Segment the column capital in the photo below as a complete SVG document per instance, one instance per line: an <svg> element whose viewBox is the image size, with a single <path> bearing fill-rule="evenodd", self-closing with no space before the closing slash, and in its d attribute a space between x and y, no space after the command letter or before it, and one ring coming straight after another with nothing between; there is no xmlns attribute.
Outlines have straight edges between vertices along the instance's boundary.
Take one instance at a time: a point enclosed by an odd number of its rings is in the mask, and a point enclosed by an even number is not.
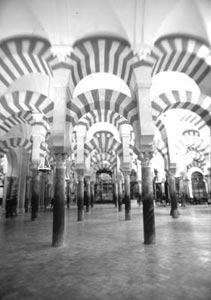
<svg viewBox="0 0 211 300"><path fill-rule="evenodd" d="M176 163L170 163L170 165L169 170L172 175L175 175L176 171Z"/></svg>
<svg viewBox="0 0 211 300"><path fill-rule="evenodd" d="M65 168L66 161L67 157L67 154L65 153L54 153L54 155L56 162L56 168Z"/></svg>
<svg viewBox="0 0 211 300"><path fill-rule="evenodd" d="M140 157L141 163L143 167L149 167L151 163L151 161L153 157L154 152L152 151L147 151L145 152L141 152Z"/></svg>
<svg viewBox="0 0 211 300"><path fill-rule="evenodd" d="M76 169L77 177L79 181L82 181L84 178L84 169Z"/></svg>
<svg viewBox="0 0 211 300"><path fill-rule="evenodd" d="M30 170L32 170L37 169L38 171L39 161L33 161L31 162L30 162L29 166Z"/></svg>
<svg viewBox="0 0 211 300"><path fill-rule="evenodd" d="M131 170L127 169L123 169L122 171L123 175L127 177L128 176L130 176Z"/></svg>

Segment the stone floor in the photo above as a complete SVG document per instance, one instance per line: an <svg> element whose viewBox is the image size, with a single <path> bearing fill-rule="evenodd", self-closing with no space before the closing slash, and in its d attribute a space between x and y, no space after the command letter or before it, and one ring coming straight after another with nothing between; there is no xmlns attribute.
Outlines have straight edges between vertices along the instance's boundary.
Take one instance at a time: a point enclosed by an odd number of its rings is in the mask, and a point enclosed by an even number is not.
<svg viewBox="0 0 211 300"><path fill-rule="evenodd" d="M52 226L52 214L51 210L39 213L39 220L31 223L29 214L24 214L12 219L5 219L2 212L0 216L0 300L7 300L59 300L140 300L145 299L178 300L206 300L211 299L211 206L204 205L180 207L180 218L172 219L169 215L169 207L155 207L156 235L156 245L143 245L142 208L132 205L132 221L124 221L124 212L118 213L112 205L98 205L90 212L85 214L85 220L81 222L76 222L76 208L72 207L66 211L66 223L65 246L61 248L51 248Z"/></svg>

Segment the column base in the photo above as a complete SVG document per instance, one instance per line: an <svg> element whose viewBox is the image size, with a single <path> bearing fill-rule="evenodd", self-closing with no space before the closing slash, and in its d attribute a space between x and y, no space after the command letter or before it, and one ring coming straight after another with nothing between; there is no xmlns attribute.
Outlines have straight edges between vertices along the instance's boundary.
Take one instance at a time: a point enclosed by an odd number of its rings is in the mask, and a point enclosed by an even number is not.
<svg viewBox="0 0 211 300"><path fill-rule="evenodd" d="M83 221L84 217L84 215L83 210L78 210L78 214L77 221Z"/></svg>
<svg viewBox="0 0 211 300"><path fill-rule="evenodd" d="M170 214L172 217L173 218L178 218L179 217L179 213L178 209L172 209L170 213Z"/></svg>
<svg viewBox="0 0 211 300"><path fill-rule="evenodd" d="M131 216L130 212L126 212L125 215L125 220L127 221L131 220Z"/></svg>
<svg viewBox="0 0 211 300"><path fill-rule="evenodd" d="M60 241L53 241L52 243L52 247L63 247L64 245L64 241L62 240Z"/></svg>

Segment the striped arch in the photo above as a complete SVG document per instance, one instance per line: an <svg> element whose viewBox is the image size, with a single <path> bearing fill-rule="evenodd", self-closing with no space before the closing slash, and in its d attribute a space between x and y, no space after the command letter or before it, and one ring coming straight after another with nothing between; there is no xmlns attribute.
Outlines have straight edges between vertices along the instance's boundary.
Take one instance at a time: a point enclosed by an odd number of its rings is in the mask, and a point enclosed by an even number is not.
<svg viewBox="0 0 211 300"><path fill-rule="evenodd" d="M96 132L93 137L89 142L85 144L85 155L87 155L93 151L94 150L98 151L96 152L99 153L106 153L112 155L110 154L115 153L116 149L118 148L119 144L114 137L113 134L107 131L103 131L99 132Z"/></svg>
<svg viewBox="0 0 211 300"><path fill-rule="evenodd" d="M168 109L172 109L177 108L186 109L196 113L206 124L207 126L211 126L211 98L207 96L203 95L202 95L197 99L196 99L191 91L179 91L175 90L177 91L169 91L160 95L155 99L152 102L152 110L153 120L157 120L161 113L167 111Z"/></svg>
<svg viewBox="0 0 211 300"><path fill-rule="evenodd" d="M132 99L125 95L119 92L111 90L105 89L101 89L99 90L93 90L82 94L75 98L71 101L67 102L67 109L66 120L72 123L73 127L77 124L81 117L83 117L86 113L91 112L95 110L110 110L119 114L128 120L129 124L133 125L138 120L137 99Z"/></svg>
<svg viewBox="0 0 211 300"><path fill-rule="evenodd" d="M128 121L122 116L117 113L110 110L94 110L88 113L87 113L79 120L78 125L82 125L86 126L87 131L93 125L99 122L106 122L115 126L119 132L119 130L121 125L124 124L128 124Z"/></svg>
<svg viewBox="0 0 211 300"><path fill-rule="evenodd" d="M194 114L191 112L187 112L185 116L181 117L180 122L188 122L186 123L190 124L198 129L199 131L205 127L206 125L205 121L198 115Z"/></svg>
<svg viewBox="0 0 211 300"><path fill-rule="evenodd" d="M6 133L8 133L14 125L15 126L21 124L28 124L32 126L33 126L35 121L34 120L31 111L22 111L5 119L1 125L1 120L0 123L0 129ZM42 121L42 125L45 127L46 131L49 131L49 126L47 118L44 116Z"/></svg>
<svg viewBox="0 0 211 300"><path fill-rule="evenodd" d="M116 75L126 82L125 83L132 88L134 87L133 76L132 77L133 70L132 65L137 61L137 57L133 53L128 42L127 41L111 37L92 37L75 42L74 51L71 53L69 62L66 64L66 68L71 68L72 78L72 83L70 83L72 92L80 80L89 75L93 73L101 72L110 73ZM60 65L56 66L60 68Z"/></svg>
<svg viewBox="0 0 211 300"><path fill-rule="evenodd" d="M106 153L101 153L94 155L91 159L91 164L94 170L96 171L100 170L105 169L112 171L116 166L117 164L116 160L116 156Z"/></svg>
<svg viewBox="0 0 211 300"><path fill-rule="evenodd" d="M22 147L23 148L30 154L31 154L32 146L32 142L30 140L19 137L15 138L11 138L3 140L5 141L0 141L0 157L5 155L10 149Z"/></svg>
<svg viewBox="0 0 211 300"><path fill-rule="evenodd" d="M194 161L186 166L188 172L191 168L195 167L198 167L203 173L203 168L205 165L204 161L198 161L194 160Z"/></svg>
<svg viewBox="0 0 211 300"><path fill-rule="evenodd" d="M156 42L150 56L154 59L154 66L152 72L152 76L160 72L169 71L173 71L182 72L186 74L190 77L199 85L203 93L203 82L209 80L210 82L211 72L211 51L209 47L205 44L198 40L192 38L188 38L183 36L169 36L160 39Z"/></svg>
<svg viewBox="0 0 211 300"><path fill-rule="evenodd" d="M164 160L166 168L169 166L169 151L168 142L168 138L165 125L163 123L161 120L157 120L155 124L160 133L161 137L161 139L158 139L156 142L156 148L158 151L162 156Z"/></svg>
<svg viewBox="0 0 211 300"><path fill-rule="evenodd" d="M176 150L181 153L184 153L184 148L186 152L187 153L192 150L196 151L197 153L197 161L203 162L202 161L206 162L205 161L205 156L208 155L209 155L210 151L209 140L203 139L199 139L197 143L196 144L196 140L190 136L185 135L181 137L176 145Z"/></svg>
<svg viewBox="0 0 211 300"><path fill-rule="evenodd" d="M4 131L7 127L4 126L4 122L7 122L9 118L18 114L23 114L23 115L28 112L35 112L42 113L45 117L46 119L50 124L53 120L53 111L54 105L53 101L52 101L44 95L29 91L25 91L21 92L15 92L6 94L0 98L0 123L1 127Z"/></svg>
<svg viewBox="0 0 211 300"><path fill-rule="evenodd" d="M0 45L0 87L8 88L11 83L19 78L24 75L31 73L42 73L48 76L52 76L52 71L50 65L54 58L50 51L50 43L46 40L41 38L22 36L24 37L20 37L12 38L2 42Z"/></svg>

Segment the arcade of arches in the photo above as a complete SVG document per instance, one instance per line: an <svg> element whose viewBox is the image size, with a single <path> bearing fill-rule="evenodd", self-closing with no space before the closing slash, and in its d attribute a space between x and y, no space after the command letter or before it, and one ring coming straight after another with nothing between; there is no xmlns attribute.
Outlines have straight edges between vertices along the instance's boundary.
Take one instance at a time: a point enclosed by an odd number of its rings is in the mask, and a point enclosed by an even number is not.
<svg viewBox="0 0 211 300"><path fill-rule="evenodd" d="M84 214L89 212L96 203L113 203L118 211L125 210L125 221L131 220L131 200L143 204L144 244L155 244L155 228L154 202L161 203L169 202L170 217L179 218L178 202L209 203L211 195L210 141L211 119L211 29L210 25L211 10L209 1L161 1L161 8L157 7L152 0L116 1L58 1L54 0L40 1L15 1L9 0L0 2L0 147L1 177L0 196L1 205L8 217L15 202L18 213L23 212L28 213L31 220L39 219L39 211L53 204L53 215L52 246L61 246L64 242L65 216L65 206L77 206L78 221L83 221Z"/></svg>

